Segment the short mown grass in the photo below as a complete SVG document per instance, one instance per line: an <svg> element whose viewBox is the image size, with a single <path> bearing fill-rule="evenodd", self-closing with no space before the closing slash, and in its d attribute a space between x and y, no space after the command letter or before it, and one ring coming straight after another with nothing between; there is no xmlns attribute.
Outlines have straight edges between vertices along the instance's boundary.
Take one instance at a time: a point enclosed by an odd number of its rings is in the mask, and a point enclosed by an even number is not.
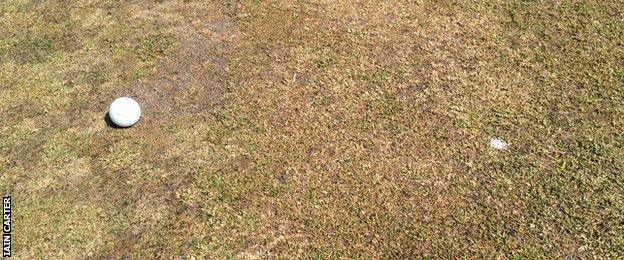
<svg viewBox="0 0 624 260"><path fill-rule="evenodd" d="M14 198L13 250L17 258L363 258L621 258L624 254L623 194L624 130L624 30L623 3L591 1L323 1L6 1L0 3L0 192ZM142 103L144 114L139 124L127 130L107 127L104 117L110 100L129 94ZM490 138L502 138L510 145L500 152L489 147Z"/></svg>

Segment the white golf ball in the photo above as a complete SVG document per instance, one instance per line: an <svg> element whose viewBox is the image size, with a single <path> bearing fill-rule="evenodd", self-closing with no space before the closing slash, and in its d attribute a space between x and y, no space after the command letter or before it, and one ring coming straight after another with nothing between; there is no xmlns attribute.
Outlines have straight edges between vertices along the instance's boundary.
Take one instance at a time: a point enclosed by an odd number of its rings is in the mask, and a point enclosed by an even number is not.
<svg viewBox="0 0 624 260"><path fill-rule="evenodd" d="M133 125L139 120L141 113L141 109L139 105L136 101L131 98L127 97L121 97L114 100L111 104L109 108L109 116L113 123L121 127L128 127Z"/></svg>

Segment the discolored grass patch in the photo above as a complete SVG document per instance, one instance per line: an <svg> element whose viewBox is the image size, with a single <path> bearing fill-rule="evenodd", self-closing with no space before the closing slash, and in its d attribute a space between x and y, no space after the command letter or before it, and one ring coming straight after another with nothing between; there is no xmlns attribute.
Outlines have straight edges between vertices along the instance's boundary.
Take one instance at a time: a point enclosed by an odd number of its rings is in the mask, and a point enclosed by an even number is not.
<svg viewBox="0 0 624 260"><path fill-rule="evenodd" d="M623 256L624 239L622 183L623 103L622 2L583 1L555 2L495 1L314 1L217 1L62 1L58 2L5 1L0 6L0 191L14 197L14 254L22 258L66 257L161 258L461 258L617 258ZM124 94L139 100L145 113L138 125L128 129L112 129L103 121L109 101ZM510 145L500 152L489 147L490 138L502 138Z"/></svg>

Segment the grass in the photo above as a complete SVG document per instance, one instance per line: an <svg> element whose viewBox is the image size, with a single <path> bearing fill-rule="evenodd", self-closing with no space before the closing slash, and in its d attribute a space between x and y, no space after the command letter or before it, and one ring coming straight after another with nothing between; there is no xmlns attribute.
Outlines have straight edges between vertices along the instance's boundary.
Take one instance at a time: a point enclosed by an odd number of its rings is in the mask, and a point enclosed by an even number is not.
<svg viewBox="0 0 624 260"><path fill-rule="evenodd" d="M14 198L13 254L19 258L177 258L181 257L212 258L617 258L624 256L623 191L624 66L622 2L574 1L346 1L66 1L44 2L11 0L0 3L0 191ZM135 96L145 112L138 126L121 130L108 127L103 119L110 100L121 95ZM489 139L498 137L508 141L508 149L499 152L489 148Z"/></svg>

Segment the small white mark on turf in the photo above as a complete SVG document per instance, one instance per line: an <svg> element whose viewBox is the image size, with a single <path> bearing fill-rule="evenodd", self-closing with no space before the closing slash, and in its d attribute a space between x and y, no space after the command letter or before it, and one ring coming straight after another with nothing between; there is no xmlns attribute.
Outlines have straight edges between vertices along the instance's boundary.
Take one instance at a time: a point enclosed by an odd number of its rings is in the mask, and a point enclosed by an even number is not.
<svg viewBox="0 0 624 260"><path fill-rule="evenodd" d="M490 142L490 147L497 150L503 150L506 148L507 144L505 141L499 138L492 138Z"/></svg>

